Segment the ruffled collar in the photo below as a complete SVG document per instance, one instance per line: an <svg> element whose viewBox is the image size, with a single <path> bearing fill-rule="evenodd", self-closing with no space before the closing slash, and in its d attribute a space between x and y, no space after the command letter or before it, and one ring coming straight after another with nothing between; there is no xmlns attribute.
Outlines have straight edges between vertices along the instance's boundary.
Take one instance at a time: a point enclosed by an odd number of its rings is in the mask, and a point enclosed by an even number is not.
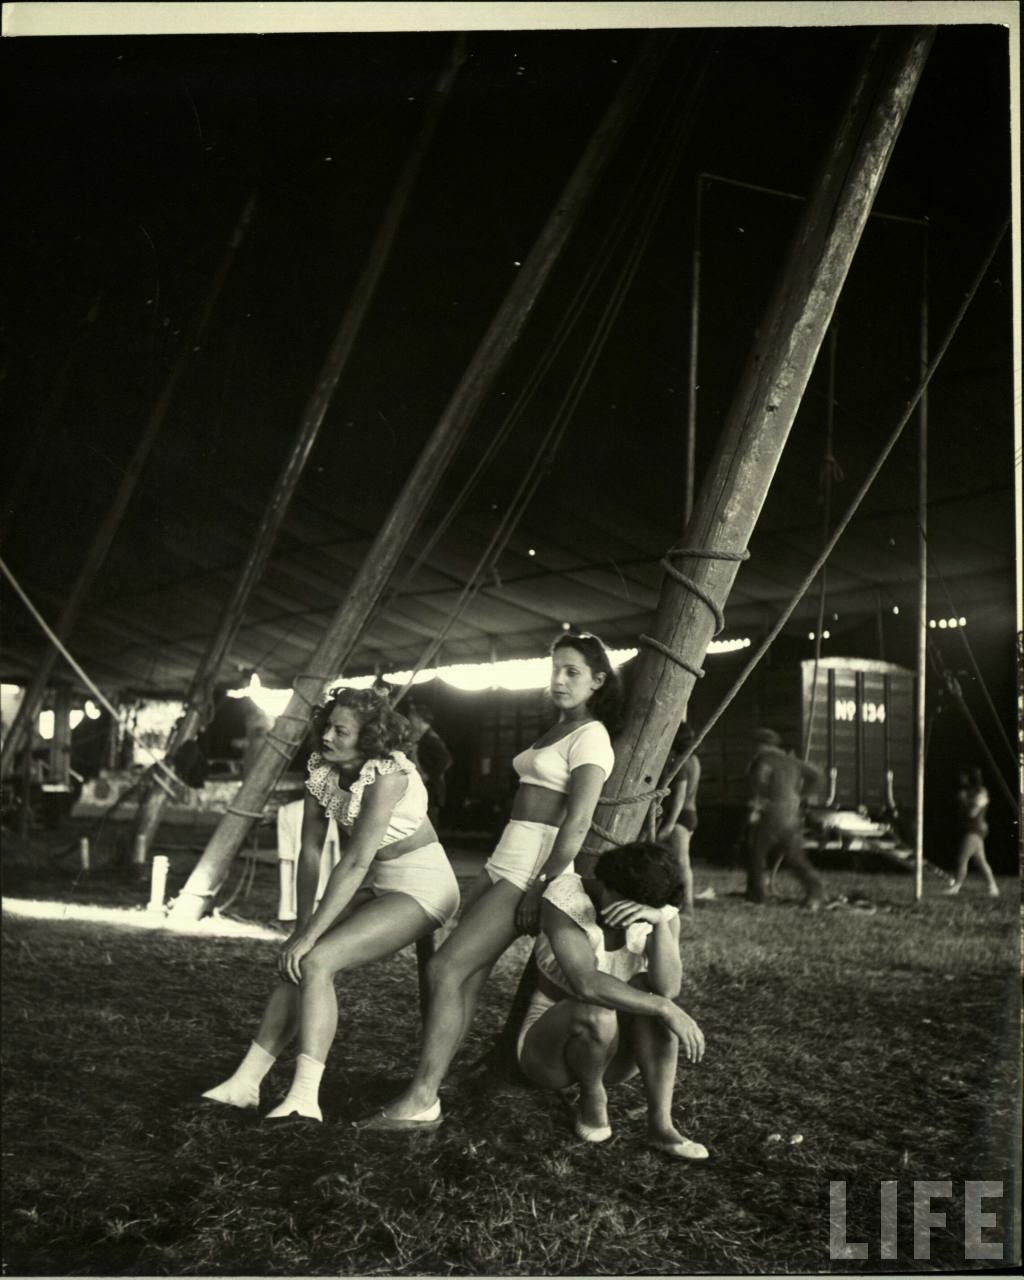
<svg viewBox="0 0 1024 1280"><path fill-rule="evenodd" d="M360 812L365 788L376 780L377 776L399 773L410 774L417 772L416 767L402 751L393 751L386 757L373 757L364 762L357 776L346 788L341 785L336 768L325 761L319 752L314 752L309 756L307 788L323 805L328 814L348 827L354 823Z"/></svg>

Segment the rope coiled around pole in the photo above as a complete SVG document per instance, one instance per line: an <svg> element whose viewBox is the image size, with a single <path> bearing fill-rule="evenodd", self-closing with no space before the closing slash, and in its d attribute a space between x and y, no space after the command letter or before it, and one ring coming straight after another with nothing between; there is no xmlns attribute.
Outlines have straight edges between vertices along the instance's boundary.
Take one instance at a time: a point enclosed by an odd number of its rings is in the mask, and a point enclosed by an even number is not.
<svg viewBox="0 0 1024 1280"><path fill-rule="evenodd" d="M703 602L715 618L715 636L724 629L725 622L723 610L711 596L689 576L677 569L669 557L710 559L740 562L749 559L749 549L736 552L719 549L691 548L672 548L659 563L668 576ZM680 653L656 638L642 633L638 642L660 653L698 679L704 678L705 670L693 664Z"/></svg>
<svg viewBox="0 0 1024 1280"><path fill-rule="evenodd" d="M749 550L734 551L708 548L671 548L659 563L668 576L702 601L714 616L716 627L714 634L720 634L725 624L723 610L712 597L690 577L677 569L671 561L672 557L742 562L749 559ZM655 827L661 801L670 793L670 787L664 786L626 797L601 797L597 804L612 807L655 801L652 812ZM639 643L655 650L699 679L706 675L703 669L690 663L684 656L651 635L641 634ZM602 839L618 848L622 845L606 829L596 822L591 822L591 830ZM685 763L690 751L681 758L675 772Z"/></svg>

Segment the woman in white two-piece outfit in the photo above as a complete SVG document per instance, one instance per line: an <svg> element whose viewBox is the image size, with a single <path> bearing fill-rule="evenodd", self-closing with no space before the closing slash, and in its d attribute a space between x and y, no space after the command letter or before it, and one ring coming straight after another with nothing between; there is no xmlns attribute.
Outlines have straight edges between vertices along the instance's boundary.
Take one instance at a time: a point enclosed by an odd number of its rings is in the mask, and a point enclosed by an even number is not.
<svg viewBox="0 0 1024 1280"><path fill-rule="evenodd" d="M541 897L548 882L571 868L590 826L600 793L615 761L606 721L614 719L620 699L619 678L601 641L592 635L565 633L552 646L551 698L559 713L556 723L512 762L520 780L509 821L492 856L465 895L460 923L427 965L429 996L420 1061L407 1091L363 1125L381 1129L418 1129L435 1127L442 1121L438 1089L471 1023L480 992L496 961L520 934L538 932Z"/></svg>
<svg viewBox="0 0 1024 1280"><path fill-rule="evenodd" d="M457 880L427 815L427 793L420 774L402 750L411 737L407 720L390 708L386 697L373 690L334 689L312 719L323 746L309 758L297 881L298 915L296 928L277 958L279 979L269 997L257 1035L234 1074L202 1097L241 1108L258 1106L260 1084L279 1054L297 1039L299 1049L293 1082L285 1099L265 1117L278 1120L293 1115L322 1120L318 1097L320 1078L337 1029L338 1012L334 981L338 973L391 955L448 922L459 909ZM323 844L329 818L336 820L343 843L340 860L331 872L319 905L315 905Z"/></svg>

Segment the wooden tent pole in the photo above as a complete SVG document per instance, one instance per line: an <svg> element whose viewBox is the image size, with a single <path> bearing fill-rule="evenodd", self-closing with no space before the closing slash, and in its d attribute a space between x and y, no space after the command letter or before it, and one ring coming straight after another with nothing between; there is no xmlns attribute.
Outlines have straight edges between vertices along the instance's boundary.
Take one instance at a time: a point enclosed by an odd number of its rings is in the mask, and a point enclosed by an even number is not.
<svg viewBox="0 0 1024 1280"><path fill-rule="evenodd" d="M616 764L597 811L604 836L593 830L580 863L584 865L607 843L624 843L637 837L677 725L684 718L690 692L756 522L848 270L934 38L934 28L918 28L874 35L803 215L791 250L742 376L686 534L686 553L677 553L664 580L650 639L642 643L623 729L616 741Z"/></svg>
<svg viewBox="0 0 1024 1280"><path fill-rule="evenodd" d="M70 781L71 734L70 715L72 707L72 689L67 683L59 683L54 690L54 726L51 747L50 772L49 781L68 786Z"/></svg>
<svg viewBox="0 0 1024 1280"><path fill-rule="evenodd" d="M171 919L185 922L200 919L209 907L251 825L261 815L274 786L305 733L311 709L319 702L325 683L338 674L357 643L366 622L430 502L458 446L527 321L538 296L561 253L587 199L666 58L671 43L662 34L645 37L638 60L628 72L530 252L335 613L306 670L297 676L289 703L266 740L251 769L171 909Z"/></svg>
<svg viewBox="0 0 1024 1280"><path fill-rule="evenodd" d="M268 557L288 510L338 384L342 376L385 267L391 255L399 227L444 106L465 56L466 36L459 34L438 80L411 151L403 167L338 330L304 410L297 436L263 513L251 547L190 685L183 714L172 732L166 751L169 758L202 730L209 718L217 676L234 640L254 588L264 572ZM168 792L151 781L142 799L136 821L133 848L148 851L156 833Z"/></svg>
<svg viewBox="0 0 1024 1280"><path fill-rule="evenodd" d="M158 433L162 426L181 380L205 333L239 247L245 237L255 206L254 193L249 196L232 234L202 310L186 338L182 341L177 358L123 473L118 489L99 527L54 629L58 639L65 640L71 632L82 604L106 558ZM52 644L47 644L0 752L0 775L6 776L23 739L26 725L34 724L58 651Z"/></svg>

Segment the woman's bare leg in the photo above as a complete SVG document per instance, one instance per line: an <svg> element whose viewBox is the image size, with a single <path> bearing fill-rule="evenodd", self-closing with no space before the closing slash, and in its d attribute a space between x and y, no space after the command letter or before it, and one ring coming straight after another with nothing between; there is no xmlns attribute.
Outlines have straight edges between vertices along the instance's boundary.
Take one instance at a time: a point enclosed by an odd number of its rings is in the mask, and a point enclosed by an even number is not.
<svg viewBox="0 0 1024 1280"><path fill-rule="evenodd" d="M683 910L688 914L692 914L694 909L694 883L689 851L690 831L678 824L671 829L667 843L676 860L680 875L684 895Z"/></svg>
<svg viewBox="0 0 1024 1280"><path fill-rule="evenodd" d="M578 1118L587 1130L602 1130L608 1127L607 1094L605 1084L606 1073L618 1049L618 1019L614 1010L566 998L546 1011L531 1027L525 1038L520 1063L522 1071L535 1083L547 1089L562 1090L574 1084L579 1084Z"/></svg>
<svg viewBox="0 0 1024 1280"><path fill-rule="evenodd" d="M326 1060L337 1030L337 999L334 984L335 975L341 971L355 968L393 955L436 927L435 923L412 898L402 893L388 893L367 903L325 934L301 962L302 974L298 1033L299 1051L321 1061Z"/></svg>
<svg viewBox="0 0 1024 1280"><path fill-rule="evenodd" d="M474 885L468 896L470 905L463 913L461 922L430 960L426 969L429 993L420 1060L407 1090L384 1110L390 1119L406 1119L420 1115L436 1103L440 1086L458 1048L469 1029L480 992L495 962L519 934L513 917L522 892L508 882L501 879L485 888Z"/></svg>
<svg viewBox="0 0 1024 1280"><path fill-rule="evenodd" d="M284 1100L267 1115L276 1120L292 1114L321 1119L318 1097L320 1077L337 1030L338 1008L334 982L335 974L390 956L433 929L435 924L413 898L401 893L391 893L371 899L324 935L301 962L302 981L298 989L298 1033L299 1049L294 1080Z"/></svg>
<svg viewBox="0 0 1024 1280"><path fill-rule="evenodd" d="M293 1042L298 1031L299 1019L300 991L294 984L279 980L275 985L269 997L254 1041L274 1057L279 1056Z"/></svg>
<svg viewBox="0 0 1024 1280"><path fill-rule="evenodd" d="M253 1108L259 1105L260 1085L276 1059L294 1039L297 1031L300 999L298 988L279 980L272 990L265 1007L257 1035L232 1075L201 1095L209 1100L243 1108Z"/></svg>
<svg viewBox="0 0 1024 1280"><path fill-rule="evenodd" d="M673 1124L671 1111L678 1058L679 1040L656 1018L633 1015L630 1019L630 1039L644 1088L647 1102L647 1124L649 1136L656 1139L677 1140L681 1138Z"/></svg>
<svg viewBox="0 0 1024 1280"><path fill-rule="evenodd" d="M674 1125L671 1112L678 1059L679 1041L657 1018L639 1015L623 1017L623 1039L627 1040L643 1081L647 1104L647 1143L656 1149L677 1158L697 1160L707 1158L707 1149L701 1144L687 1138Z"/></svg>
<svg viewBox="0 0 1024 1280"><path fill-rule="evenodd" d="M980 849L976 852L975 857L979 867L986 881L989 895L993 897L998 896L1000 892L993 873L984 851L984 845L982 844Z"/></svg>

